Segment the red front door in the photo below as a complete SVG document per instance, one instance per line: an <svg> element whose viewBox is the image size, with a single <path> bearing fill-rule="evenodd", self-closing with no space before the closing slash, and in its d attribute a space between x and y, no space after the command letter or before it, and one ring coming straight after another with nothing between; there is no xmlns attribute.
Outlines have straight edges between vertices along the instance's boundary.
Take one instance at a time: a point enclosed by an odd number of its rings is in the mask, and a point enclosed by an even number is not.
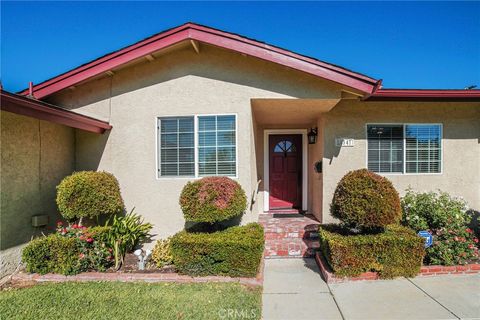
<svg viewBox="0 0 480 320"><path fill-rule="evenodd" d="M302 193L302 136L293 134L291 135L269 135L269 209L294 208L301 209Z"/></svg>

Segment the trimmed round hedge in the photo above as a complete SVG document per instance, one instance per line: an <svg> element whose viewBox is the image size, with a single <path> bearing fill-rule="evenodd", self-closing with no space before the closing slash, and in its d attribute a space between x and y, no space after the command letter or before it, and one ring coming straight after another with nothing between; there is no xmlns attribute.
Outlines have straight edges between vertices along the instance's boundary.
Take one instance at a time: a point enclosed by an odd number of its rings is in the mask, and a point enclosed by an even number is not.
<svg viewBox="0 0 480 320"><path fill-rule="evenodd" d="M124 211L124 204L117 179L111 174L107 172L83 171L76 172L69 176L65 177L57 187L57 194L56 201L60 212L64 218L68 220L84 218L93 218L103 214L108 215L118 214Z"/></svg>
<svg viewBox="0 0 480 320"><path fill-rule="evenodd" d="M399 196L392 184L388 179L372 172L366 169L362 169L349 172L341 179L336 188L331 206L331 212L333 216L339 219L344 223L350 226L360 228L379 228L391 224L395 224L399 222L402 215Z"/></svg>
<svg viewBox="0 0 480 320"><path fill-rule="evenodd" d="M52 234L50 235L34 239L26 245L22 252L22 260L26 265L26 271L34 273L45 274L50 272L68 275L76 274L80 272L79 254L80 254L75 237L71 238L63 237L57 234Z"/></svg>
<svg viewBox="0 0 480 320"><path fill-rule="evenodd" d="M242 214L246 208L246 199L245 192L237 182L227 177L206 177L193 182L188 182L184 187L181 193L179 202L185 218L187 221L213 223L229 219Z"/></svg>

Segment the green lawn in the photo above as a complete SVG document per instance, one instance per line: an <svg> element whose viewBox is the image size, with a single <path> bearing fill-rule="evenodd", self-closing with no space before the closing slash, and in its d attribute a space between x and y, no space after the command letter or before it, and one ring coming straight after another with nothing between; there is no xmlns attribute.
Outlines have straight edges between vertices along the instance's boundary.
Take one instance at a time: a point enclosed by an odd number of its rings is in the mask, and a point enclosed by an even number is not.
<svg viewBox="0 0 480 320"><path fill-rule="evenodd" d="M125 319L252 319L259 319L261 315L261 287L252 288L233 283L178 284L172 283L132 283L110 282L86 282L78 283L39 284L29 288L19 289L9 289L0 291L0 319L10 319Z"/></svg>

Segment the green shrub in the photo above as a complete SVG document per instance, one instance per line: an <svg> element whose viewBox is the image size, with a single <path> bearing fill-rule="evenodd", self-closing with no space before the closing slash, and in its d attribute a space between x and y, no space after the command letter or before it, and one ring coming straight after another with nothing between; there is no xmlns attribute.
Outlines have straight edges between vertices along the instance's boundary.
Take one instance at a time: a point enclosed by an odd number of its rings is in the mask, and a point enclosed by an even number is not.
<svg viewBox="0 0 480 320"><path fill-rule="evenodd" d="M229 219L242 214L246 208L246 199L245 192L237 182L227 177L207 177L196 181L187 183L182 191L179 202L185 218L187 221L212 223Z"/></svg>
<svg viewBox="0 0 480 320"><path fill-rule="evenodd" d="M88 228L88 231L92 238L96 241L106 243L108 242L108 238L112 228L109 226L94 226L96 227L92 227Z"/></svg>
<svg viewBox="0 0 480 320"><path fill-rule="evenodd" d="M167 265L168 265L172 264L173 260L173 258L171 250L171 237L170 237L166 239L161 239L157 241L155 246L152 252L152 259L155 263L157 267L161 268Z"/></svg>
<svg viewBox="0 0 480 320"><path fill-rule="evenodd" d="M395 224L399 222L401 218L401 212L400 201L398 193L388 179L365 169L348 172L341 180L336 188L331 206L331 212L333 216L337 218L350 227L367 229L382 228L390 224Z"/></svg>
<svg viewBox="0 0 480 320"><path fill-rule="evenodd" d="M220 275L237 277L242 276L249 277L253 277L257 274L264 248L264 238L263 229L258 223L251 223L244 226L238 226L229 228L223 231L219 231L212 233L194 233L182 231L173 236L171 240L171 248L175 267L182 273L195 276Z"/></svg>
<svg viewBox="0 0 480 320"><path fill-rule="evenodd" d="M79 254L80 271L86 271L90 270L101 271L105 271L112 265L113 261L112 250L107 241L107 237L110 231L110 227L100 227L102 226L90 227L80 226L76 224L64 226L60 221L57 225L57 235L75 240Z"/></svg>
<svg viewBox="0 0 480 320"><path fill-rule="evenodd" d="M119 269L124 260L125 254L149 238L149 231L152 229L153 225L149 223L144 223L143 218L139 215L134 213L134 208L130 213L125 216L114 216L106 222L106 226L110 227L110 231L106 234L108 243L113 249L115 260L115 268Z"/></svg>
<svg viewBox="0 0 480 320"><path fill-rule="evenodd" d="M467 205L465 201L461 199L451 197L448 193L442 192L417 193L407 189L406 195L402 198L403 219L402 220L403 224L417 231L426 230L432 233L433 239L432 246L426 249L425 264L442 265L446 265L467 264L470 260L478 258L478 240L471 229L467 227L471 221L471 217L467 211Z"/></svg>
<svg viewBox="0 0 480 320"><path fill-rule="evenodd" d="M419 273L424 253L424 239L416 235L411 229L396 225L391 225L386 227L384 232L376 234L354 234L350 231L337 225L324 225L319 228L320 247L328 263L331 267L336 275L341 276L357 276L363 272L376 271L381 278L391 278L401 276L412 277Z"/></svg>
<svg viewBox="0 0 480 320"><path fill-rule="evenodd" d="M56 201L60 212L64 218L68 220L85 218L83 217L93 218L103 214L108 215L118 214L124 211L124 205L117 179L112 174L105 172L81 171L65 177L57 187L57 194Z"/></svg>
<svg viewBox="0 0 480 320"><path fill-rule="evenodd" d="M54 234L44 237L36 238L27 244L22 253L22 260L26 265L26 270L29 272L42 274L51 273L58 273L68 275L79 273L82 270L79 262L79 255L80 253L77 246L76 239L64 237Z"/></svg>

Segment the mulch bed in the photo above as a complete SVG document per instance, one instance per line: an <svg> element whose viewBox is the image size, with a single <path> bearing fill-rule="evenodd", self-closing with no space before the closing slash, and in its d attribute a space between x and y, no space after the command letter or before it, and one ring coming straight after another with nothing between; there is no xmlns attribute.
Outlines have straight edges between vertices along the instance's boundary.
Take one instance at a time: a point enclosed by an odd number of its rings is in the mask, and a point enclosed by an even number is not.
<svg viewBox="0 0 480 320"><path fill-rule="evenodd" d="M124 262L121 267L117 272L112 268L106 271L108 273L115 273L119 272L130 273L174 273L177 271L173 265L169 266L166 266L162 268L158 268L151 260L147 262L144 270L138 270L138 258L132 253L128 253L125 257Z"/></svg>

